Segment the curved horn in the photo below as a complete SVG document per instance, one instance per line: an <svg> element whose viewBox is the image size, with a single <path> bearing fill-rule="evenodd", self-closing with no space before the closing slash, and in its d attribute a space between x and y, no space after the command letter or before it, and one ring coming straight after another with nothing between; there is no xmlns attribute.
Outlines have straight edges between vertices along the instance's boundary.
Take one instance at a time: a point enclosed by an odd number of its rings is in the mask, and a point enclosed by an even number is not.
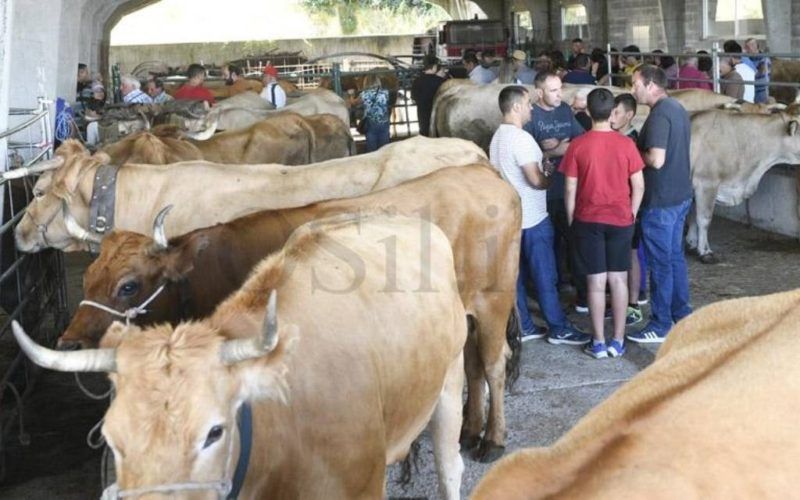
<svg viewBox="0 0 800 500"><path fill-rule="evenodd" d="M249 338L230 340L226 341L221 348L220 357L223 363L227 365L232 365L239 362L260 357L272 351L277 344L278 336L277 337L278 330L276 310L276 291L273 289L270 294L261 334L255 337Z"/></svg>
<svg viewBox="0 0 800 500"><path fill-rule="evenodd" d="M154 220L153 229L153 238L157 248L164 250L168 248L168 241L165 234L164 225L165 218L174 206L171 204L163 208L157 215Z"/></svg>
<svg viewBox="0 0 800 500"><path fill-rule="evenodd" d="M144 122L145 130L148 133L151 129L150 121L146 115L141 109L137 109L137 112Z"/></svg>
<svg viewBox="0 0 800 500"><path fill-rule="evenodd" d="M203 131L199 132L186 132L185 135L190 138L196 140L200 141L204 141L212 137L216 131L218 124L218 117L215 117L210 123Z"/></svg>
<svg viewBox="0 0 800 500"><path fill-rule="evenodd" d="M741 110L742 107L740 103L733 102L729 102L722 105L722 109L733 110Z"/></svg>
<svg viewBox="0 0 800 500"><path fill-rule="evenodd" d="M39 366L53 370L68 372L112 372L116 370L115 349L96 349L76 351L56 351L40 346L28 336L17 321L12 321L12 331L20 347L31 360Z"/></svg>
<svg viewBox="0 0 800 500"><path fill-rule="evenodd" d="M64 158L60 156L53 157L54 158L38 162L31 166L14 169L0 174L0 180L10 180L25 177L32 174L41 173L49 170L53 170L61 167L64 162Z"/></svg>
<svg viewBox="0 0 800 500"><path fill-rule="evenodd" d="M782 111L787 109L787 105L782 103L774 103L766 105L766 109L771 110L778 110Z"/></svg>
<svg viewBox="0 0 800 500"><path fill-rule="evenodd" d="M67 232L71 237L82 242L90 242L98 245L102 243L102 238L89 232L78 223L71 214L66 201L62 199L62 214Z"/></svg>

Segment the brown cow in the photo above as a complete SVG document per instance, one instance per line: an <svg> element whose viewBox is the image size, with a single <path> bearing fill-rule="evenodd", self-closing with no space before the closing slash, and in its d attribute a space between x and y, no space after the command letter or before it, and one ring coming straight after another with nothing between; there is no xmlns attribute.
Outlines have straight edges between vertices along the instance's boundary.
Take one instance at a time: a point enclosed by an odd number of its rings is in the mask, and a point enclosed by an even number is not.
<svg viewBox="0 0 800 500"><path fill-rule="evenodd" d="M135 318L139 324L148 324L205 317L228 294L239 286L255 263L269 253L280 249L293 230L306 222L335 214L381 210L408 215L421 214L441 228L452 243L462 299L474 327L467 344L466 355L469 390L463 440L467 449L481 444L480 458L487 462L502 454L505 437L503 401L506 344L504 332L507 319L513 308L519 249L518 237L520 224L519 203L516 193L489 167L477 165L443 169L424 177L360 198L330 201L305 207L261 212L212 228L198 230L157 246L149 237L129 232L115 232L104 240L99 257L88 269L84 278L84 298L120 311L130 310L143 303L165 284L163 292L147 306L148 314ZM107 312L85 305L80 307L60 342L63 347L94 346L114 318ZM483 444L479 440L484 421L484 379L489 383L490 416Z"/></svg>
<svg viewBox="0 0 800 500"><path fill-rule="evenodd" d="M40 365L67 371L108 371L117 393L104 419L102 432L115 457L117 483L104 493L104 498L174 495L184 498L227 498L246 428L252 428L249 462L238 498L359 499L384 497L386 466L403 458L426 425L432 429L440 492L444 498L458 500L463 464L458 448L466 322L453 269L453 258L447 238L434 226L421 233L420 219L350 216L312 223L296 230L283 250L262 261L245 284L206 320L146 329L114 323L104 341L106 349L74 352L53 352L33 344L16 322L13 329L23 349ZM245 403L241 421L237 427L237 412ZM430 284L430 291L419 291L420 283ZM242 421L252 411L251 425ZM196 489L187 497L186 485Z"/></svg>
<svg viewBox="0 0 800 500"><path fill-rule="evenodd" d="M600 498L636 498L659 499L692 498L792 498L798 495L796 484L800 446L794 421L800 412L800 365L797 361L798 326L800 322L800 290L760 297L745 298L715 303L678 322L659 351L656 362L629 381L577 423L574 428L549 448L526 449L509 456L490 470L474 492L473 499Z"/></svg>
<svg viewBox="0 0 800 500"><path fill-rule="evenodd" d="M348 129L334 115L317 115L306 117L293 113L287 112L271 116L245 129L217 134L205 140L183 139L183 135L175 126L161 126L154 128L152 132L141 132L104 147L101 151L107 153L114 164L120 165L127 163L164 164L190 160L205 160L219 163L246 164L278 163L286 165L300 165L348 156L353 148L353 140Z"/></svg>
<svg viewBox="0 0 800 500"><path fill-rule="evenodd" d="M347 198L386 188L445 167L472 164L486 159L485 154L473 144L457 139L434 139L416 137L387 145L373 153L288 168L279 164L260 165L220 164L198 161L164 165L125 164L117 173L114 227L144 233L148 232L155 216L165 205L176 205L166 226L170 235L184 234L198 228L207 227L265 209L296 207L328 199ZM35 198L15 229L17 248L28 253L51 247L72 251L89 248L87 240L76 239L67 232L62 215L62 201L66 201L73 216L84 227L90 227L89 214L95 175L102 164L109 162L107 154L90 156L80 143L69 139L56 153L56 157L32 168L49 168L38 179L34 187Z"/></svg>

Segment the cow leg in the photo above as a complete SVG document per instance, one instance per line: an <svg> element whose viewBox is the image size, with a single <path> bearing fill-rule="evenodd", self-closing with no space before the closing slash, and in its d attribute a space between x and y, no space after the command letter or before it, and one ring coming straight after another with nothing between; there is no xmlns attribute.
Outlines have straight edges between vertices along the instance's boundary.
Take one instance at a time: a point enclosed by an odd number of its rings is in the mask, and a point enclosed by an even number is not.
<svg viewBox="0 0 800 500"><path fill-rule="evenodd" d="M489 414L485 433L477 456L478 460L484 463L494 461L504 453L506 428L504 410L505 368L508 349L506 339L506 328L508 311L513 307L513 294L501 297L506 300L495 299L481 305L478 314L479 353L489 387Z"/></svg>
<svg viewBox="0 0 800 500"><path fill-rule="evenodd" d="M461 425L461 402L464 382L463 361L463 353L451 365L446 375L443 388L429 426L432 435L434 454L439 486L440 498L456 500L460 497L460 487L464 465L459 450L458 442Z"/></svg>
<svg viewBox="0 0 800 500"><path fill-rule="evenodd" d="M695 200L695 206L688 212L687 219L688 229L686 235L686 246L689 253L697 255L698 235L697 219L695 213L697 208L697 203ZM695 199L697 199L697 195L695 195Z"/></svg>
<svg viewBox="0 0 800 500"><path fill-rule="evenodd" d="M473 316L468 316L469 331L464 349L464 367L467 379L467 400L465 404L465 416L460 439L462 451L470 450L478 446L480 442L480 435L483 427L484 415L484 404L485 384L481 359L478 353L478 331L479 327Z"/></svg>
<svg viewBox="0 0 800 500"><path fill-rule="evenodd" d="M695 210L697 230L697 250L701 260L704 263L713 263L715 260L708 241L708 230L712 217L717 194L717 187L704 187L696 191L695 204Z"/></svg>

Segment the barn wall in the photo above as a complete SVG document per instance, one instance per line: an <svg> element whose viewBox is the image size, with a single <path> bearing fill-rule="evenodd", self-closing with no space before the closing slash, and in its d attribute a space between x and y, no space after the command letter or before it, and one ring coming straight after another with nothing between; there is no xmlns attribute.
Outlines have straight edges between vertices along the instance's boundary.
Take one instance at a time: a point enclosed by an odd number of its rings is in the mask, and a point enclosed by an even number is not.
<svg viewBox="0 0 800 500"><path fill-rule="evenodd" d="M110 64L119 63L123 72L129 72L141 62L150 61L161 61L170 66L184 66L194 62L222 64L227 61L242 58L249 54L261 54L277 47L277 51L295 52L300 50L309 59L320 56L343 52L365 52L383 55L411 55L414 35L325 38L271 41L200 43L123 46L111 46L110 51Z"/></svg>

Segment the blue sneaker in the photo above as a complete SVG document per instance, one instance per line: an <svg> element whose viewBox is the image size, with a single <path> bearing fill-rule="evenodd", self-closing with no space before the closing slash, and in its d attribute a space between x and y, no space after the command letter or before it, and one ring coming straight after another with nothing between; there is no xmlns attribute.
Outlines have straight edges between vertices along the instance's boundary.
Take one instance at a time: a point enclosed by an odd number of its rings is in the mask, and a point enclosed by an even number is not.
<svg viewBox="0 0 800 500"><path fill-rule="evenodd" d="M589 343L592 339L591 335L584 333L580 331L572 325L568 325L558 331L551 331L547 338L548 343L558 345L558 344L577 345L583 345Z"/></svg>
<svg viewBox="0 0 800 500"><path fill-rule="evenodd" d="M637 332L626 335L626 339L639 343L663 343L666 338L667 334L656 331L655 329L648 325L647 327Z"/></svg>
<svg viewBox="0 0 800 500"><path fill-rule="evenodd" d="M621 343L613 339L608 345L607 350L608 354L612 357L616 358L617 357L621 357L625 354L626 350L624 343Z"/></svg>
<svg viewBox="0 0 800 500"><path fill-rule="evenodd" d="M522 331L521 336L521 342L525 342L531 340L539 339L545 337L547 333L539 329L527 331Z"/></svg>
<svg viewBox="0 0 800 500"><path fill-rule="evenodd" d="M584 353L596 359L608 358L608 354L606 344L602 342L597 343L593 342L586 345L583 350Z"/></svg>

